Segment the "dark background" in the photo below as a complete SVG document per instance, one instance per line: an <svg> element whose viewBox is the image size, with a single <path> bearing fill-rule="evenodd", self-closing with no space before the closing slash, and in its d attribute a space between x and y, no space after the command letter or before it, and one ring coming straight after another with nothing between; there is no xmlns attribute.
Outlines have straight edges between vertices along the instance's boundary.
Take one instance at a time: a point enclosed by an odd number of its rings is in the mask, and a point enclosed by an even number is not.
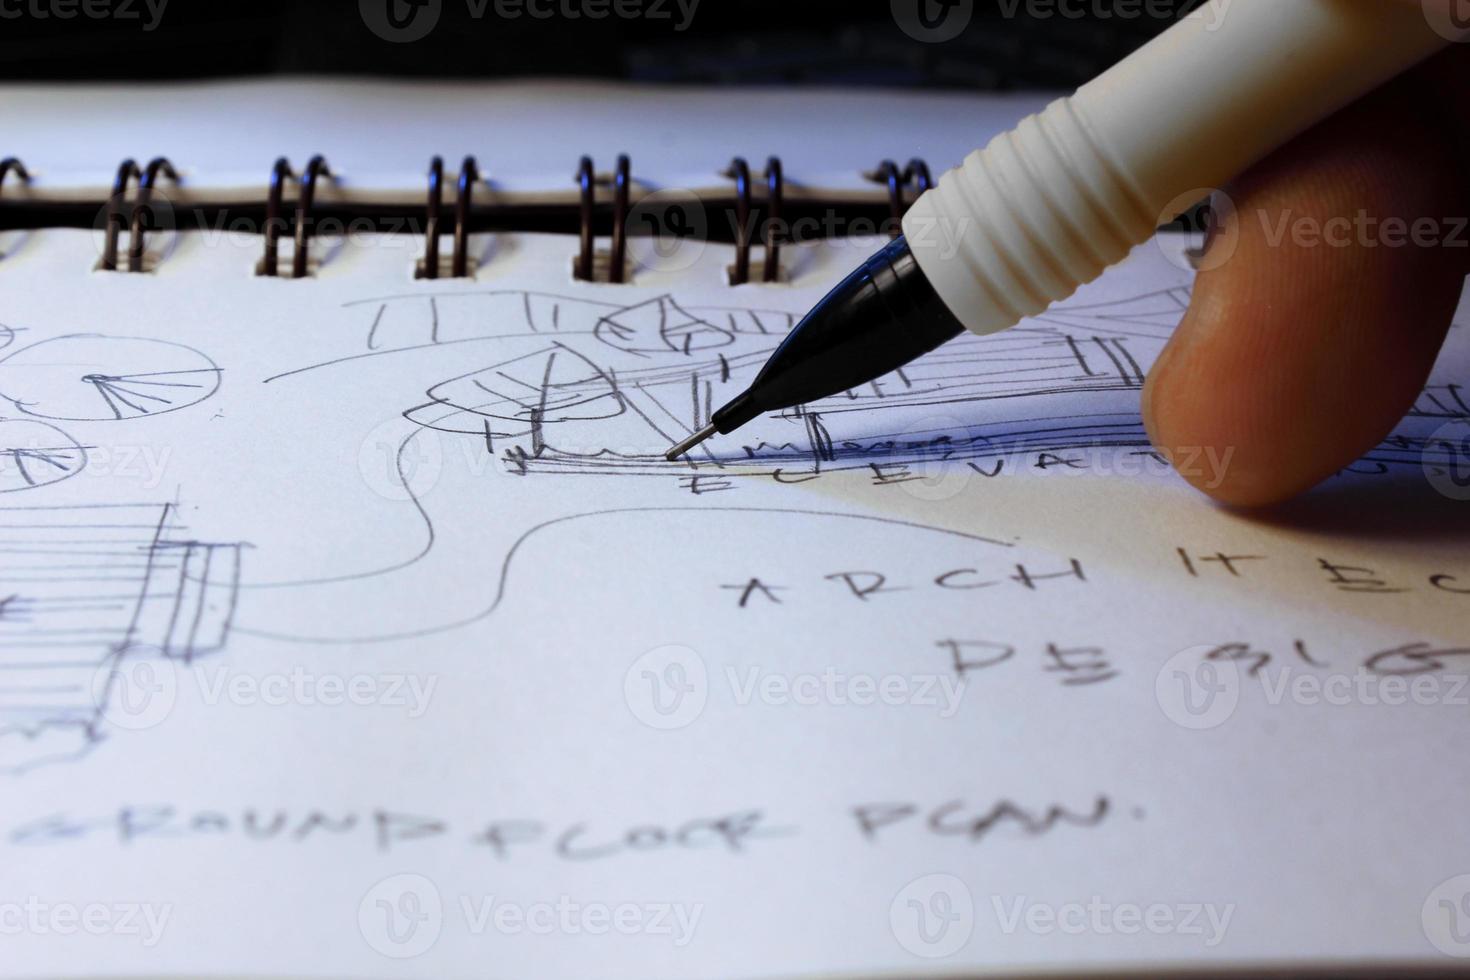
<svg viewBox="0 0 1470 980"><path fill-rule="evenodd" d="M410 44L389 44L368 30L355 0L169 0L155 30L144 32L141 19L35 16L30 5L53 0L0 0L0 77L19 80L182 79L269 74L363 74L420 77L573 76L694 84L867 85L992 90L1075 87L1172 22L1138 14L1141 0L1041 0L1018 7L1002 0L974 0L973 16L963 35L941 44L916 41L898 28L888 1L837 3L796 0L701 0L689 29L676 34L671 20L600 20L472 18L465 0L444 0L440 24L427 39ZM143 0L108 0L127 4L144 17ZM1171 5L1186 10L1187 0Z"/></svg>

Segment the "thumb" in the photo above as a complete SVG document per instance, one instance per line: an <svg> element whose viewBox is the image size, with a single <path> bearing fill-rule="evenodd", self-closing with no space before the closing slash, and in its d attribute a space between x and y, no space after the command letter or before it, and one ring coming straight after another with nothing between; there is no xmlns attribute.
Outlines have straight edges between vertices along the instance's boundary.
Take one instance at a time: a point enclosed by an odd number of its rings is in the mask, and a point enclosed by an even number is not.
<svg viewBox="0 0 1470 980"><path fill-rule="evenodd" d="M1389 433L1420 393L1454 313L1470 262L1470 233L1461 217L1467 214L1463 174L1449 121L1431 118L1427 106L1455 97L1449 91L1430 97L1427 72L1397 81L1325 122L1257 165L1226 190L1235 208L1209 243L1190 308L1151 372L1144 393L1144 419L1155 445L1172 460L1207 458L1225 461L1220 472L1182 471L1187 480L1226 503L1251 506L1275 503L1306 490L1362 455Z"/></svg>

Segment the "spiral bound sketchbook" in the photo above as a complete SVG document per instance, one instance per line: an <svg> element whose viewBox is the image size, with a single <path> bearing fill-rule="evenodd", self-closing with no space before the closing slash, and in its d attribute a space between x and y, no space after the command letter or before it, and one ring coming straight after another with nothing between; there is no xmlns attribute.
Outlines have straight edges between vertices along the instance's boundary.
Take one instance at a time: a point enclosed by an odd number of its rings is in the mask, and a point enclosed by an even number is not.
<svg viewBox="0 0 1470 980"><path fill-rule="evenodd" d="M724 132L697 109L737 113L728 95L686 93L632 145L536 87L468 86L442 118L412 89L367 85L353 114L349 92L300 85L150 91L112 123L129 145L94 147L44 90L9 97L14 157L0 201L95 207L97 222L0 234L0 975L11 977L881 976L1215 969L1449 968L1466 954L1470 788L1465 769L1470 572L1463 515L1470 308L1463 310L1426 389L1394 434L1299 505L1266 519L1215 508L1155 457L1139 419L1140 385L1191 297L1190 241L1165 234L1067 302L1003 335L963 338L877 383L775 415L670 464L661 454L745 386L796 320L885 236L644 236L627 219L649 195L705 187L709 225L825 193L847 204L903 207L919 184L1029 107L1012 100L888 96L895 132L862 133L846 122L826 148L789 126ZM420 218L413 232L356 231L312 221L320 202L374 199L365 171ZM138 204L242 200L281 217L279 233L188 226ZM572 223L566 233L469 228L518 193L550 193ZM534 105L538 126L522 131L474 122L477 101L489 117ZM831 108L831 95L781 94L787 123ZM580 231L584 151L596 221ZM580 146L541 172L548 137ZM1230 460L1203 453L1190 464L1215 473ZM122 155L139 161L109 198ZM228 130L198 120L233 112Z"/></svg>

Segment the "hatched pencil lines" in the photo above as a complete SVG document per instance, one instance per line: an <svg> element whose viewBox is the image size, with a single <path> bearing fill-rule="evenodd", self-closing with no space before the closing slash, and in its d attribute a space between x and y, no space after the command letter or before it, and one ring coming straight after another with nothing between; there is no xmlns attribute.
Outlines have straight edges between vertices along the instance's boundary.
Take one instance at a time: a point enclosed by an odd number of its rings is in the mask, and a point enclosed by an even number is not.
<svg viewBox="0 0 1470 980"><path fill-rule="evenodd" d="M104 738L104 721L114 700L128 693L118 678L140 661L190 661L225 649L237 603L242 544L198 541L184 535L172 504L112 505L0 509L0 771L20 771L45 762L78 757Z"/></svg>

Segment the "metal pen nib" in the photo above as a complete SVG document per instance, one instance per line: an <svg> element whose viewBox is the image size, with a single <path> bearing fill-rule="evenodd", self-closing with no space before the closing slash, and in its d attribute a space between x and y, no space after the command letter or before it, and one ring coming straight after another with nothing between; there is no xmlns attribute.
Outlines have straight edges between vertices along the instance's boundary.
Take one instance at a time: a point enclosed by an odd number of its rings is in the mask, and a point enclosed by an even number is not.
<svg viewBox="0 0 1470 980"><path fill-rule="evenodd" d="M712 424L705 427L669 449L665 454L666 460L673 462L693 448L707 440L718 433L716 426Z"/></svg>

